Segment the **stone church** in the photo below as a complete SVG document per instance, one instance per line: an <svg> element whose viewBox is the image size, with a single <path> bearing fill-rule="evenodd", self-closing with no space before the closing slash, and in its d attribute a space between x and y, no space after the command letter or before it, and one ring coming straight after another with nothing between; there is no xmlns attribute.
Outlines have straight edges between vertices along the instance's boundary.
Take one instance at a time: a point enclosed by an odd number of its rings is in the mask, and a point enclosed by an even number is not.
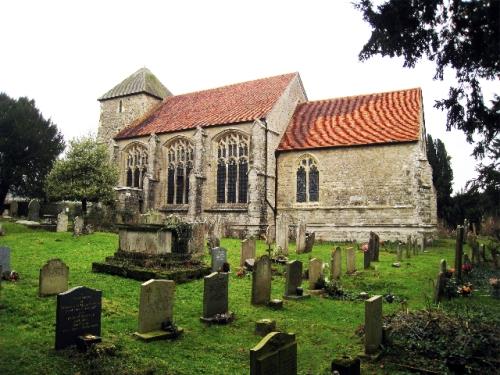
<svg viewBox="0 0 500 375"><path fill-rule="evenodd" d="M419 88L314 101L308 101L299 73L292 73L174 96L148 69L142 68L99 98L101 109L98 138L110 146L111 158L119 165L120 179L116 188L119 200L126 207L144 212L152 210L168 215L175 214L189 221L219 217L223 218L231 234L244 230L251 234L262 233L269 224L274 224L278 215L286 216L292 227L301 220L322 240L367 240L370 230L379 233L382 239L405 239L408 234L423 236L436 230L436 196L432 181L432 171L426 157L426 140L422 93Z"/></svg>

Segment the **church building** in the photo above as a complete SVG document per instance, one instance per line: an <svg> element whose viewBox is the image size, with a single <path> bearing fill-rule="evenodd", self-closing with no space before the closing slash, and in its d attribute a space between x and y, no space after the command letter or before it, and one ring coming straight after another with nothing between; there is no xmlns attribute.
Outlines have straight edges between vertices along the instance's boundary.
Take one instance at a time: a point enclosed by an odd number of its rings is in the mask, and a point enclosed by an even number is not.
<svg viewBox="0 0 500 375"><path fill-rule="evenodd" d="M217 216L223 218L232 236L241 233L258 234L274 223L278 215L285 215L293 227L301 219L321 240L367 240L370 231L375 231L385 240L405 239L409 234L423 236L436 230L436 196L432 181L432 171L426 157L426 140L422 93L419 88L315 101L308 101L299 73L292 73L174 96L148 69L142 68L100 97L101 111L98 132L99 140L110 145L111 158L119 165L120 177L117 188L118 200L128 208L143 212L154 210L167 216L173 214L192 222Z"/></svg>

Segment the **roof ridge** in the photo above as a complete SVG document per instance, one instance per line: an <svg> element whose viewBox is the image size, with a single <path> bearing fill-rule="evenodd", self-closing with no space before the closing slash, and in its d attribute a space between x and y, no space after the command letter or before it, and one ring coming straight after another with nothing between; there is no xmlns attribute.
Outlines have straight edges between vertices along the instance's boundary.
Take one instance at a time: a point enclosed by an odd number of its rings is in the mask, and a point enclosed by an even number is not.
<svg viewBox="0 0 500 375"><path fill-rule="evenodd" d="M325 99L312 100L299 104L303 105L311 103L316 103L327 102L335 100L348 99L373 95L380 95L407 91L418 90L422 91L421 87L414 87L406 89L394 90L393 90L381 92L375 92L363 94L352 95L342 96Z"/></svg>

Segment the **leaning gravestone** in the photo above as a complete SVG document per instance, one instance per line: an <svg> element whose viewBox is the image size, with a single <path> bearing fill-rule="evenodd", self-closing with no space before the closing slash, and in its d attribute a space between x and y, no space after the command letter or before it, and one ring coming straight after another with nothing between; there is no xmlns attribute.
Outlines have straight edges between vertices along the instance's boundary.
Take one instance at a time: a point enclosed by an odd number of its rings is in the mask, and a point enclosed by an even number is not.
<svg viewBox="0 0 500 375"><path fill-rule="evenodd" d="M77 215L74 219L73 234L74 236L78 236L82 234L83 233L84 225L84 220L78 216Z"/></svg>
<svg viewBox="0 0 500 375"><path fill-rule="evenodd" d="M227 250L223 248L218 247L211 249L211 268L212 272L219 272L222 268L223 264L227 262Z"/></svg>
<svg viewBox="0 0 500 375"><path fill-rule="evenodd" d="M332 252L331 257L331 279L336 280L340 279L341 275L341 249L342 248L338 247Z"/></svg>
<svg viewBox="0 0 500 375"><path fill-rule="evenodd" d="M271 332L262 339L254 348L250 349L250 375L297 375L297 344L295 338L295 334L289 334L281 332Z"/></svg>
<svg viewBox="0 0 500 375"><path fill-rule="evenodd" d="M308 275L309 273L309 288L310 290L314 290L318 289L316 286L318 282L322 277L322 265L323 265L321 260L316 258L314 258L309 261Z"/></svg>
<svg viewBox="0 0 500 375"><path fill-rule="evenodd" d="M246 238L248 239L244 239L241 243L241 250L240 265L242 268L245 264L246 259L255 259L256 257L256 243L255 239L251 238Z"/></svg>
<svg viewBox="0 0 500 375"><path fill-rule="evenodd" d="M68 215L64 212L62 212L58 214L57 219L57 226L56 231L59 232L66 232L68 229Z"/></svg>
<svg viewBox="0 0 500 375"><path fill-rule="evenodd" d="M176 328L173 323L173 310L175 287L175 282L171 280L155 280L153 279L141 284L139 307L139 318L138 331L133 334L144 341L148 341L169 338L175 338L183 329ZM167 331L166 327L171 327Z"/></svg>
<svg viewBox="0 0 500 375"><path fill-rule="evenodd" d="M28 220L31 221L37 221L39 220L40 208L40 202L36 199L34 199L30 201L28 207Z"/></svg>
<svg viewBox="0 0 500 375"><path fill-rule="evenodd" d="M306 224L301 220L299 220L296 230L296 253L300 254L305 252L306 244Z"/></svg>
<svg viewBox="0 0 500 375"><path fill-rule="evenodd" d="M3 274L0 274L0 278L5 274L10 274L11 271L10 258L11 249L7 247L0 247L0 266L2 266L2 270Z"/></svg>
<svg viewBox="0 0 500 375"><path fill-rule="evenodd" d="M286 299L294 299L309 298L310 295L303 294L303 289L300 287L302 282L302 263L297 260L287 262L286 268L285 293L283 297Z"/></svg>
<svg viewBox="0 0 500 375"><path fill-rule="evenodd" d="M203 309L203 315L200 319L204 322L211 323L229 323L233 318L233 313L228 310L228 284L229 278L227 273L222 273L214 272L209 275L204 277Z"/></svg>
<svg viewBox="0 0 500 375"><path fill-rule="evenodd" d="M281 248L282 255L288 255L289 233L289 228L288 220L287 216L283 214L279 214L276 219L276 244L277 248Z"/></svg>
<svg viewBox="0 0 500 375"><path fill-rule="evenodd" d="M365 301L365 354L373 354L377 352L382 342L382 296L378 295L372 297Z"/></svg>
<svg viewBox="0 0 500 375"><path fill-rule="evenodd" d="M59 259L51 259L40 269L39 276L39 297L54 295L67 291L68 289L69 267L65 263Z"/></svg>
<svg viewBox="0 0 500 375"><path fill-rule="evenodd" d="M252 288L251 303L254 305L266 305L270 302L271 292L271 279L272 275L271 270L271 262L269 256L265 255L259 258L254 264L252 276Z"/></svg>
<svg viewBox="0 0 500 375"><path fill-rule="evenodd" d="M355 252L355 249L352 247L348 247L347 250L346 264L347 274L352 274L356 272Z"/></svg>
<svg viewBox="0 0 500 375"><path fill-rule="evenodd" d="M98 290L93 289L82 286L79 286L57 295L56 319L55 342L55 349L58 350L77 344L80 336L91 335L99 338L101 331L101 320L102 292Z"/></svg>

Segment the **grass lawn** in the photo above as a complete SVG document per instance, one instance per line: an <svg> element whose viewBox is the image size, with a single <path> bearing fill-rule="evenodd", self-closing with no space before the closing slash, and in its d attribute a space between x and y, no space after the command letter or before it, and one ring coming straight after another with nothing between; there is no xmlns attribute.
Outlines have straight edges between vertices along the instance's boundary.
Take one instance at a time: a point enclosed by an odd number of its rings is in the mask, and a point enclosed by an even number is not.
<svg viewBox="0 0 500 375"><path fill-rule="evenodd" d="M91 273L91 264L113 254L117 247L118 236L110 233L98 233L73 239L71 233L54 233L28 229L10 222L3 222L7 235L0 238L0 246L11 247L11 267L21 275L18 282L2 282L0 296L0 374L181 374L249 374L249 350L259 342L260 337L254 335L255 321L262 318L275 319L279 330L296 333L298 345L298 366L300 374L325 374L334 356L340 354L356 355L363 351L362 341L354 332L364 322L364 303L359 301L340 301L314 296L310 299L301 301L284 301L284 309L276 312L265 307L255 307L250 304L251 276L237 277L235 270L239 263L240 240L223 239L221 245L228 249L228 258L232 268L229 285L229 306L236 314L236 320L228 326L207 326L199 321L202 311L203 282L200 280L176 286L174 320L186 330L181 339L174 341L141 342L132 336L137 327L140 282L115 276ZM103 291L102 331L103 342L114 344L118 349L114 355L103 354L92 357L72 350L54 351L55 309L56 297L38 298L38 275L40 267L50 258L61 258L70 268L69 280L70 288L82 285ZM405 298L410 309L421 309L429 305L432 294L432 282L436 277L440 259L445 258L452 266L454 241L441 239L429 252L403 261L400 269L391 267L396 255L382 248L379 262L374 264L374 270L363 271L362 254L357 253L357 267L360 272L355 276L342 275L342 287L355 293L384 294L390 293ZM487 290L479 290L469 299L460 298L445 304L442 308L469 311L480 310L498 320L500 303L488 296ZM303 260L305 268L311 255L328 263L334 243L315 244L312 254L295 255L293 242L290 251L290 258ZM284 290L284 276L274 276L272 287L272 298L281 298ZM365 373L398 373L373 365L363 365ZM384 314L389 314L403 307L397 302L383 305ZM265 243L258 240L257 255L265 254ZM342 252L343 270L345 272L345 251Z"/></svg>

